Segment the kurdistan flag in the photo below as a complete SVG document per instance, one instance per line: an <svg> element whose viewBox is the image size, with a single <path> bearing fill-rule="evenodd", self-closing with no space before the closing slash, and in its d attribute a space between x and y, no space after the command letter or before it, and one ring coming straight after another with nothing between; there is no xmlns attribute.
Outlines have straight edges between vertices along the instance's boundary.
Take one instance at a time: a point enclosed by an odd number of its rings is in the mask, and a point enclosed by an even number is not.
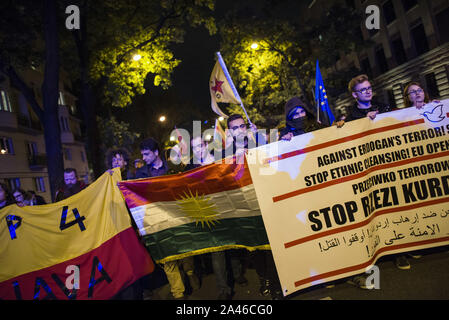
<svg viewBox="0 0 449 320"><path fill-rule="evenodd" d="M268 241L257 199L247 165L229 164L219 164L216 163L180 174L120 182L119 186L142 236L147 248L156 262L161 263L199 254L237 248L245 248L249 250L264 249L269 249Z"/></svg>

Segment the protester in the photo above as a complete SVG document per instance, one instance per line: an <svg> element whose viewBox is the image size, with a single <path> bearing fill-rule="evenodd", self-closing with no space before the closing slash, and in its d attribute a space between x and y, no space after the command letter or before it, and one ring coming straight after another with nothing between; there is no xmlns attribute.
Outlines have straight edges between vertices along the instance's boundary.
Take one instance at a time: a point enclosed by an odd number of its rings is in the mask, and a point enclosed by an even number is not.
<svg viewBox="0 0 449 320"><path fill-rule="evenodd" d="M1 209L9 205L14 203L14 200L13 202L10 192L9 194L9 190L5 184L1 183L0 184L0 209Z"/></svg>
<svg viewBox="0 0 449 320"><path fill-rule="evenodd" d="M27 192L28 198L25 200L28 200L30 206L38 205L42 205L46 204L46 202L42 196L38 195L36 195L35 191L30 190Z"/></svg>
<svg viewBox="0 0 449 320"><path fill-rule="evenodd" d="M217 300L230 300L232 296L232 289L228 282L228 274L226 260L226 251L220 251L218 252L212 252L211 257L213 270L216 278L216 282L218 293ZM201 137L193 137L191 140L191 145L193 157L190 163L185 167L185 171L191 170L199 167L213 163L215 161L215 157L211 153L208 148L208 142L203 141ZM242 270L241 263L237 256L231 254L230 258L233 275L237 283L247 283L246 279L242 278Z"/></svg>
<svg viewBox="0 0 449 320"><path fill-rule="evenodd" d="M391 111L390 106L381 103L373 100L373 95L374 97L372 86L367 75L360 75L350 80L348 87L350 93L356 101L354 105L349 109L349 113L344 121L347 122L354 120L361 119L367 117L373 120L375 119L377 114L384 113ZM343 124L338 124L339 127Z"/></svg>
<svg viewBox="0 0 449 320"><path fill-rule="evenodd" d="M244 164L244 156L248 150L254 147L264 145L266 144L266 140L263 134L257 131L257 127L253 124L250 125L250 131L247 130L247 125L244 120L242 116L238 114L232 114L227 120L227 127L228 127L226 139L226 147L224 151L223 158L231 156L236 156L236 163L240 164Z"/></svg>
<svg viewBox="0 0 449 320"><path fill-rule="evenodd" d="M430 102L431 102L431 100L429 96L418 82L410 82L404 89L403 96L406 108L410 107L414 107L418 109L420 109L426 104Z"/></svg>
<svg viewBox="0 0 449 320"><path fill-rule="evenodd" d="M241 159L248 149L258 146L266 144L266 140L264 136L257 131L257 127L254 125L251 126L251 132L248 132L247 127L242 116L238 115L231 115L227 121L229 131L233 140L233 144L228 148L232 148L233 154L235 154L237 159L237 163L243 163ZM259 277L260 287L260 293L266 296L270 295L273 300L283 299L280 283L277 275L274 261L271 250L257 250L252 254L255 264L256 271ZM292 99L288 105L289 112L286 112L287 116L291 111L295 113L301 111L300 108L294 108L303 104L297 99ZM301 134L298 132L302 132L302 128L294 128L293 130L284 134ZM229 154L229 149L225 152L227 157ZM250 139L254 140L250 144ZM247 284L245 282L241 284Z"/></svg>
<svg viewBox="0 0 449 320"><path fill-rule="evenodd" d="M198 289L200 285L198 277L194 274L194 260L192 256L175 261L167 262L163 264L163 268L169 282L171 293L175 299L185 299L185 287L183 282L183 278L181 274L181 268L187 275L191 286L194 290ZM168 173L168 166L165 160L161 156L158 143L152 138L148 138L141 143L140 147L142 158L145 163L145 165L136 171L136 178L144 178L160 176Z"/></svg>
<svg viewBox="0 0 449 320"><path fill-rule="evenodd" d="M285 108L286 126L280 133L281 140L289 141L295 136L303 134L312 130L313 125L314 121L314 117L312 113L308 111L306 106L301 99L297 97L293 97L286 103Z"/></svg>
<svg viewBox="0 0 449 320"><path fill-rule="evenodd" d="M406 109L412 107L418 109L422 109L424 105L431 102L431 100L428 94L422 87L420 83L416 82L410 82L404 89L403 96ZM407 258L407 255L415 259L421 258L421 251L413 251L406 254L400 254L395 257L395 264L399 269L403 270L407 270L411 268L410 263Z"/></svg>
<svg viewBox="0 0 449 320"><path fill-rule="evenodd" d="M356 101L352 108L349 108L349 113L345 120L340 121L337 123L337 127L343 126L345 122L366 118L373 120L376 118L377 114L383 113L391 111L389 106L372 100L374 95L371 83L367 75L360 75L353 78L348 85L348 89L350 93ZM364 273L355 276L349 279L347 282L362 289L372 289L374 285L367 283L368 274Z"/></svg>
<svg viewBox="0 0 449 320"><path fill-rule="evenodd" d="M113 149L108 151L106 157L107 163L106 163L108 168L112 169L118 167L120 167L122 180L127 180L132 179L135 177L134 176L128 167L129 159L129 155L127 151L123 149L119 148L120 149Z"/></svg>
<svg viewBox="0 0 449 320"><path fill-rule="evenodd" d="M72 168L66 168L64 171L64 183L62 187L56 191L55 203L56 202L60 201L76 194L88 186L83 181L79 180L76 169Z"/></svg>
<svg viewBox="0 0 449 320"><path fill-rule="evenodd" d="M26 200L26 192L23 190L19 188L15 188L12 193L15 200L16 205L20 207L28 206L29 205L29 201Z"/></svg>

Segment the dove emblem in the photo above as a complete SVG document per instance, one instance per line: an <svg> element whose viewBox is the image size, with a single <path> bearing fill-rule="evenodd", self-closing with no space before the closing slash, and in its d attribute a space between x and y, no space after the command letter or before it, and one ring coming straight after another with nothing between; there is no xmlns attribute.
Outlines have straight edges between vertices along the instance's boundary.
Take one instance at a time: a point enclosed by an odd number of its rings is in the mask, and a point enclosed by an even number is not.
<svg viewBox="0 0 449 320"><path fill-rule="evenodd" d="M443 116L443 104L441 104L437 106L430 112L427 112L427 111L422 114L420 114L427 118L430 122L440 122L444 120L445 118L445 116Z"/></svg>

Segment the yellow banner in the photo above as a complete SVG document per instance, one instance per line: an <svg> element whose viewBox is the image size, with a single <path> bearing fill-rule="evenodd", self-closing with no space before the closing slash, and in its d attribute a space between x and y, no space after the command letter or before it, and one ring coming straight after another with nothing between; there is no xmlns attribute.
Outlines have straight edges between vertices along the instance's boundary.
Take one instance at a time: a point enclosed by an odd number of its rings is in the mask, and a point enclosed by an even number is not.
<svg viewBox="0 0 449 320"><path fill-rule="evenodd" d="M130 218L117 184L121 179L119 170L115 169L112 176L108 173L103 174L100 178L79 193L65 200L48 205L20 207L12 205L0 210L0 282L31 272L55 265L77 257L97 248L105 242L131 226Z"/></svg>

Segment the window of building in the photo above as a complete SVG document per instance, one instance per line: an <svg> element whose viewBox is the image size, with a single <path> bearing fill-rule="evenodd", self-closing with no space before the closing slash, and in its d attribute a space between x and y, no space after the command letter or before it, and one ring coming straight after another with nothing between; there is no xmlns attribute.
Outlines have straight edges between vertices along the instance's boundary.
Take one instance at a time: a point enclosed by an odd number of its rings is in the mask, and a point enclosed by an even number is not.
<svg viewBox="0 0 449 320"><path fill-rule="evenodd" d="M27 147L28 155L33 156L33 155L37 155L38 154L37 145L35 142L27 142Z"/></svg>
<svg viewBox="0 0 449 320"><path fill-rule="evenodd" d="M5 154L14 154L14 151L12 139L8 137L0 137L0 153L4 155Z"/></svg>
<svg viewBox="0 0 449 320"><path fill-rule="evenodd" d="M388 71L388 65L384 50L382 45L377 47L376 48L375 52L376 60L380 73L384 73Z"/></svg>
<svg viewBox="0 0 449 320"><path fill-rule="evenodd" d="M60 130L64 132L70 131L70 128L68 123L68 119L65 117L61 116L60 119Z"/></svg>
<svg viewBox="0 0 449 320"><path fill-rule="evenodd" d="M431 99L439 98L440 94L435 76L434 72L429 74L425 75L425 79L427 90L428 93Z"/></svg>
<svg viewBox="0 0 449 320"><path fill-rule="evenodd" d="M411 30L411 34L416 50L417 55L421 55L428 51L429 51L429 46L427 37L425 31L424 26L421 22L419 24L412 28Z"/></svg>
<svg viewBox="0 0 449 320"><path fill-rule="evenodd" d="M62 106L66 105L65 104L65 100L64 97L63 92L59 92L58 104Z"/></svg>
<svg viewBox="0 0 449 320"><path fill-rule="evenodd" d="M21 185L20 178L7 178L9 179L5 179L9 189L12 191L21 187Z"/></svg>
<svg viewBox="0 0 449 320"><path fill-rule="evenodd" d="M440 38L440 40L442 44L448 42L449 42L449 32L446 31L449 30L449 8L447 8L435 16L436 24L439 32Z"/></svg>
<svg viewBox="0 0 449 320"><path fill-rule="evenodd" d="M384 15L386 22L387 25L391 23L396 20L396 14L394 9L393 2L394 1L390 0L386 2L382 5L383 16Z"/></svg>
<svg viewBox="0 0 449 320"><path fill-rule="evenodd" d="M401 37L399 36L395 38L392 38L395 40L392 40L392 48L393 54L398 65L400 65L406 62L407 62L407 58L406 54Z"/></svg>
<svg viewBox="0 0 449 320"><path fill-rule="evenodd" d="M5 111L12 112L12 110L8 94L7 95L7 91L3 90L0 90L0 111Z"/></svg>
<svg viewBox="0 0 449 320"><path fill-rule="evenodd" d="M402 0L402 4L404 8L405 13L406 12L413 8L414 7L418 4L418 0Z"/></svg>
<svg viewBox="0 0 449 320"><path fill-rule="evenodd" d="M64 153L64 156L65 160L72 160L72 156L71 151L69 148L65 148L63 149Z"/></svg>
<svg viewBox="0 0 449 320"><path fill-rule="evenodd" d="M34 177L35 189L38 192L44 192L46 191L44 178L42 177L36 177L35 179Z"/></svg>

